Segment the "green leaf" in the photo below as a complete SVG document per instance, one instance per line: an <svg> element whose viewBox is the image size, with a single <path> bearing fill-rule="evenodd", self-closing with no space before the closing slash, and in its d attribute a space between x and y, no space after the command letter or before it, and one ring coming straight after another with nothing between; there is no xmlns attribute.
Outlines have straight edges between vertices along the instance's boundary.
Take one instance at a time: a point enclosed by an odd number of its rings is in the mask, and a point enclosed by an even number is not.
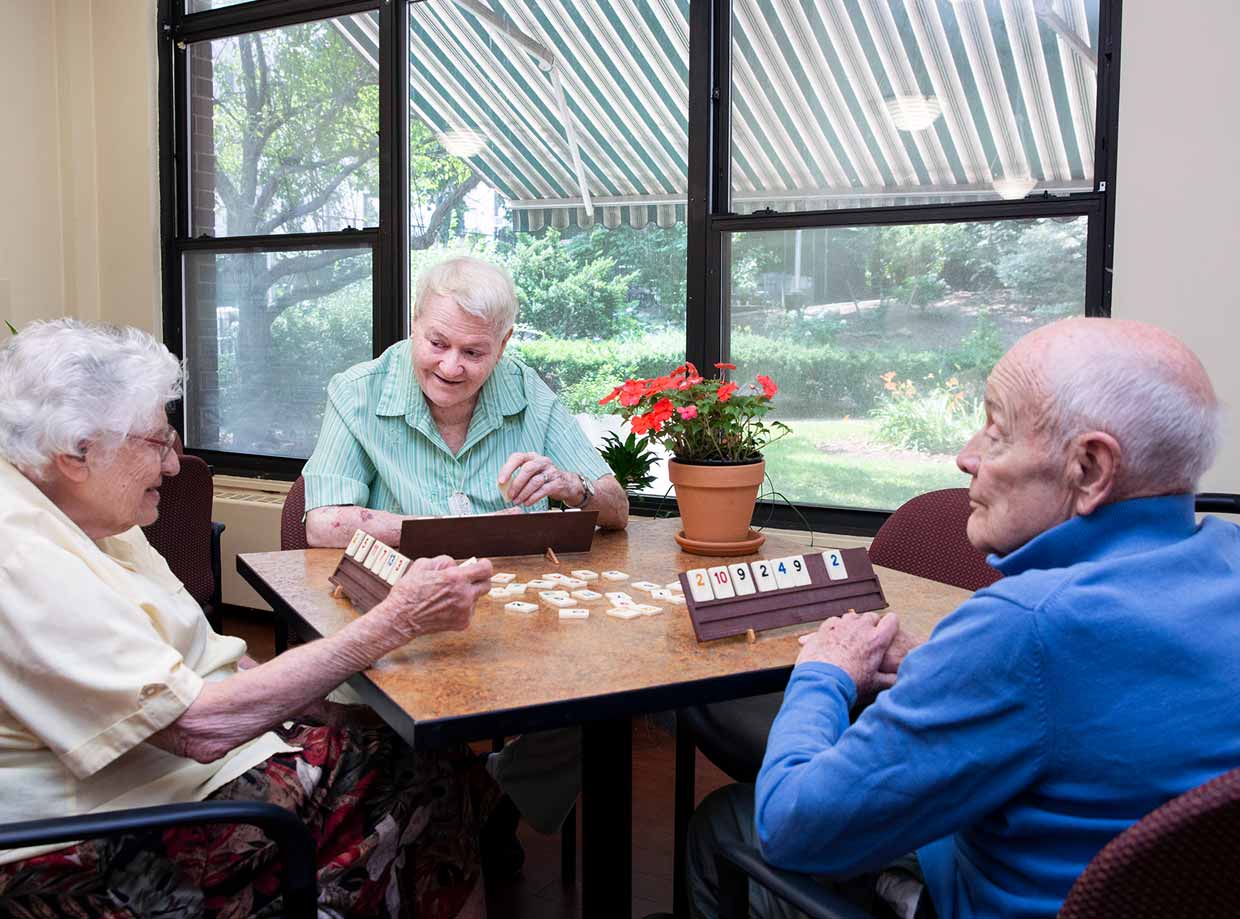
<svg viewBox="0 0 1240 919"><path fill-rule="evenodd" d="M13 326L13 324L6 319L5 322L6 325L12 334L14 335L18 334L18 330Z"/></svg>

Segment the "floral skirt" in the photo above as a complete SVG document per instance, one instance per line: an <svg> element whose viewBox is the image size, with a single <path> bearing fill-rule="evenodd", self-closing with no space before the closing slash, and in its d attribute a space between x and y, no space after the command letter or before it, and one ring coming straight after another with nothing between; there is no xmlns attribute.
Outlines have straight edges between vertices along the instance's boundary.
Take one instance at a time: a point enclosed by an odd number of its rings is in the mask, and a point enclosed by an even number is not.
<svg viewBox="0 0 1240 919"><path fill-rule="evenodd" d="M295 811L310 830L317 848L320 917L410 917L446 919L454 918L480 889L479 829L501 794L485 770L466 749L415 755L387 727L339 728L298 724L282 735L302 752L277 754L217 791L212 800L268 801ZM177 827L86 843L0 867L0 917L135 919L139 917L189 917L205 919L282 916L278 851L260 830L246 825L212 825L197 827Z"/></svg>

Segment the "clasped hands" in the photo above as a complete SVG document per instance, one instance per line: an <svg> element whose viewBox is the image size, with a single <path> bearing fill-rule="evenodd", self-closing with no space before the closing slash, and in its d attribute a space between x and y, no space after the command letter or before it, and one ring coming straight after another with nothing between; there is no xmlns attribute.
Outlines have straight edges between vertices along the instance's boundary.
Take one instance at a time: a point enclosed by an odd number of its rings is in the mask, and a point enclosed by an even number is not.
<svg viewBox="0 0 1240 919"><path fill-rule="evenodd" d="M571 507L579 505L583 496L582 485L576 475L558 469L548 457L532 452L517 452L510 456L498 472L498 483L508 501L515 505L528 507L544 499L558 500Z"/></svg>
<svg viewBox="0 0 1240 919"><path fill-rule="evenodd" d="M897 615L889 612L881 617L872 611L861 614L850 612L842 616L828 619L815 632L799 637L802 649L797 659L797 664L815 661L831 664L843 669L854 681L859 697L868 696L894 685L899 666L906 654L921 642L900 628Z"/></svg>

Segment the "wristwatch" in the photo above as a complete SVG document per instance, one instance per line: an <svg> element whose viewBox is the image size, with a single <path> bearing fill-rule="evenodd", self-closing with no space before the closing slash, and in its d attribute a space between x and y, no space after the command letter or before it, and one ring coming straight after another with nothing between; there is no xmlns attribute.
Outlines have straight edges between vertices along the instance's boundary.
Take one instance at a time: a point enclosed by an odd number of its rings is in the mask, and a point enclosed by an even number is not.
<svg viewBox="0 0 1240 919"><path fill-rule="evenodd" d="M584 508L593 497L595 493L594 484L584 475L578 472L574 474L581 484L583 491L583 496L581 501L573 507L578 508Z"/></svg>

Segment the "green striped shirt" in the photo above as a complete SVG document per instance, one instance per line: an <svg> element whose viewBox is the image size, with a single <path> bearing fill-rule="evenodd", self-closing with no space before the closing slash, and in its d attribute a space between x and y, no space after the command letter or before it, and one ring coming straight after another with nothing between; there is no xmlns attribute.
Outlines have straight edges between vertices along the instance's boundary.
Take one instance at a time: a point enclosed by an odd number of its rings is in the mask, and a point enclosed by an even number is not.
<svg viewBox="0 0 1240 919"><path fill-rule="evenodd" d="M379 358L354 366L330 380L322 430L313 454L304 467L306 510L332 505L352 505L410 515L449 515L448 496L458 491L468 496L475 513L495 512L508 506L496 487L500 468L513 452L535 452L545 455L561 470L581 473L592 481L611 472L571 414L533 370L516 359L504 356L481 388L464 444L455 456L441 437L412 371L410 341L404 340L387 349ZM529 509L547 509L545 500Z"/></svg>

